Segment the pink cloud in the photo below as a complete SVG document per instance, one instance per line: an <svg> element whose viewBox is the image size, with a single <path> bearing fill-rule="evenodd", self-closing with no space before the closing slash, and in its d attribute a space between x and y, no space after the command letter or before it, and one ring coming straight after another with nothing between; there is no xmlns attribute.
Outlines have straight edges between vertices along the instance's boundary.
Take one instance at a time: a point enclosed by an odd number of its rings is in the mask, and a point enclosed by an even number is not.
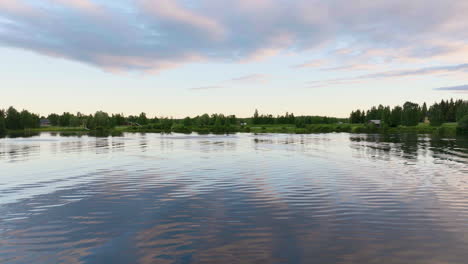
<svg viewBox="0 0 468 264"><path fill-rule="evenodd" d="M32 16L33 15L37 15L38 11L33 8L32 7L21 0L0 0L0 11L3 10L13 14L26 15Z"/></svg>
<svg viewBox="0 0 468 264"><path fill-rule="evenodd" d="M93 11L93 12L99 9L99 6L93 2L89 0L50 0L50 1L63 5L82 10Z"/></svg>
<svg viewBox="0 0 468 264"><path fill-rule="evenodd" d="M168 0L138 0L139 5L145 10L155 15L159 18L163 18L172 21L178 22L184 24L188 26L192 26L203 31L207 33L214 38L218 39L223 37L226 32L222 25L216 21L206 16L197 14L193 11L183 7L176 2L178 1Z"/></svg>
<svg viewBox="0 0 468 264"><path fill-rule="evenodd" d="M372 67L384 65L390 70L396 65L400 68L408 66L435 64L458 64L468 59L468 20L464 19L468 10L467 0L430 1L411 1L405 0L383 1L359 1L359 5L345 0L320 1L316 0L243 0L231 1L209 0L196 1L174 0L115 0L111 1L97 0L0 0L0 15L1 19L0 44L83 62L108 69L155 71L159 68L167 69L191 62L185 54L215 62L247 63L279 55L283 56L293 54L300 56L306 52L311 58L326 57L328 68L321 69L331 71L376 70ZM322 67L316 61L305 61L292 68Z"/></svg>
<svg viewBox="0 0 468 264"><path fill-rule="evenodd" d="M117 73L124 72L128 69L134 69L147 74L157 74L161 71L175 68L181 65L192 62L201 61L202 59L201 57L194 55L189 55L179 58L176 63L174 60L167 60L163 59L155 60L151 58L145 58L138 56L129 56L107 55L97 55L95 58L96 62L101 65L107 71ZM118 67L114 66L118 64Z"/></svg>
<svg viewBox="0 0 468 264"><path fill-rule="evenodd" d="M468 72L468 64L459 64L455 65L450 65L427 67L420 68L401 70L392 70L380 72L361 75L356 76L347 78L338 78L325 80L313 81L309 81L310 87L321 87L326 86L348 84L362 81L367 80L375 80L391 78L397 78L420 77L430 75L452 74L461 72L465 73Z"/></svg>

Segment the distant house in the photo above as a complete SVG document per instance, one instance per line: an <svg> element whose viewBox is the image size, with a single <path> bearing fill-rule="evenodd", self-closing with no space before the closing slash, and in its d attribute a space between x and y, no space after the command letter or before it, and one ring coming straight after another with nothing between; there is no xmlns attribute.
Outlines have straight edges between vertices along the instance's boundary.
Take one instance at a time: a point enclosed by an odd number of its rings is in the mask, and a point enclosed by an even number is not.
<svg viewBox="0 0 468 264"><path fill-rule="evenodd" d="M381 120L370 120L369 119L368 124L373 124L377 127L380 127L381 125Z"/></svg>
<svg viewBox="0 0 468 264"><path fill-rule="evenodd" d="M47 127L51 126L51 124L50 120L46 119L40 119L40 127Z"/></svg>
<svg viewBox="0 0 468 264"><path fill-rule="evenodd" d="M129 126L140 127L141 125L139 123L135 122L127 122L128 127Z"/></svg>

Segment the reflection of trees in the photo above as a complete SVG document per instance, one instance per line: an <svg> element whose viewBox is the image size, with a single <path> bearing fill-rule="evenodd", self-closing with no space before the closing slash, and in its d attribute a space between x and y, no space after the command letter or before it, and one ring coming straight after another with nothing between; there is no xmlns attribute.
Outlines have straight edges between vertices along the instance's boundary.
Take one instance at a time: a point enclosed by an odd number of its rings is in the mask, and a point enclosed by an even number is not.
<svg viewBox="0 0 468 264"><path fill-rule="evenodd" d="M6 145L2 148L0 148L0 159L5 158L10 161L23 161L27 160L32 156L40 152L40 144L35 143L37 144L20 145L22 144L10 144Z"/></svg>
<svg viewBox="0 0 468 264"><path fill-rule="evenodd" d="M37 132L34 132L26 130L22 131L16 131L8 132L5 136L9 138L28 138L37 136L41 133Z"/></svg>
<svg viewBox="0 0 468 264"><path fill-rule="evenodd" d="M448 139L433 137L429 142L429 146L434 158L440 160L446 160L458 162L463 163L468 163L468 138L464 137L460 137L452 139Z"/></svg>
<svg viewBox="0 0 468 264"><path fill-rule="evenodd" d="M420 148L423 147L420 143L424 142L423 138L415 134L388 135L372 134L356 135L350 134L351 148L358 151L364 155L379 159L383 159L385 160L389 159L393 156L399 156L410 160L414 160L418 158Z"/></svg>

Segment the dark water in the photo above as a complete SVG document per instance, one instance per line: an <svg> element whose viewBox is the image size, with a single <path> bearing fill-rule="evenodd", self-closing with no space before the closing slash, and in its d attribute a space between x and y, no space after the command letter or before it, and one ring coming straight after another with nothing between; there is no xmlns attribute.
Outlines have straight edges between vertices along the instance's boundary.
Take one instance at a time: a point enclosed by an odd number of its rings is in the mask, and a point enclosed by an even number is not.
<svg viewBox="0 0 468 264"><path fill-rule="evenodd" d="M34 137L0 139L0 263L406 263L468 263L468 141L464 139L437 139L416 135L394 136L334 134L302 135L262 135L242 134L227 136L164 135L154 134L127 134L123 137L102 138L52 135L45 133Z"/></svg>

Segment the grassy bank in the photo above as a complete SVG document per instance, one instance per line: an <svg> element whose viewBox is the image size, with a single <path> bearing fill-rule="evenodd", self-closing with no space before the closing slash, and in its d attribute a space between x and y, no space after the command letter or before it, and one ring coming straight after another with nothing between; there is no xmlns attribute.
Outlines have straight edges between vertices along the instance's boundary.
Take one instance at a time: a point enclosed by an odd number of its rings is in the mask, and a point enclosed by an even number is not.
<svg viewBox="0 0 468 264"><path fill-rule="evenodd" d="M50 126L48 127L43 127L30 129L26 129L23 131L38 132L86 132L90 130L82 127L54 127Z"/></svg>
<svg viewBox="0 0 468 264"><path fill-rule="evenodd" d="M277 125L253 126L249 130L254 133L294 133L298 134L321 133L346 132L349 133L384 133L393 134L404 133L427 134L431 134L449 136L457 136L457 123L448 123L438 127L431 126L428 124L421 124L415 126L382 127L381 128L365 124L325 124L309 125L302 128L298 128L293 125L283 125L285 126Z"/></svg>
<svg viewBox="0 0 468 264"><path fill-rule="evenodd" d="M173 132L180 133L189 133L196 132L200 134L205 134L212 133L216 134L233 133L239 132L244 133L277 133L300 134L345 132L348 133L381 133L394 134L403 133L430 134L444 136L457 136L457 123L447 123L437 127L422 123L416 126L382 127L380 128L373 125L361 124L322 124L308 125L303 127L299 127L290 124L284 125L254 125L240 126L218 127L185 127L180 125L176 125L169 129L153 128L151 126L133 127L122 127L116 128L120 131L129 132L165 133Z"/></svg>
<svg viewBox="0 0 468 264"><path fill-rule="evenodd" d="M211 133L215 134L238 133L277 133L300 134L345 132L348 133L372 133L395 134L403 133L426 134L445 136L457 136L457 123L447 123L437 127L422 123L416 126L409 126L389 127L385 126L380 128L373 125L361 124L321 124L309 125L302 127L298 127L294 125L258 125L236 126L217 126L195 127L187 127L180 125L175 125L169 128L154 127L150 125L137 127L133 126L121 126L110 129L98 130L91 131L81 127L46 127L16 131L9 131L8 134L12 135L29 134L33 134L41 132L54 132L66 135L77 135L81 134L102 135L120 135L124 132L136 133L190 133L195 132L201 134L207 134ZM458 132L459 136L462 133Z"/></svg>

